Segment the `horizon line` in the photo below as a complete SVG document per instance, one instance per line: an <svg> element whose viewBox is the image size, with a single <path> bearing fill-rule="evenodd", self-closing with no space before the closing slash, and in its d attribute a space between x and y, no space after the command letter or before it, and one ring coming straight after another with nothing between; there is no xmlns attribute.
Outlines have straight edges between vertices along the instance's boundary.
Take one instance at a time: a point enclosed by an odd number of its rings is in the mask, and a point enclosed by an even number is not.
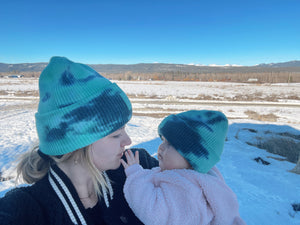
<svg viewBox="0 0 300 225"><path fill-rule="evenodd" d="M78 62L80 63L90 65L129 65L148 64L162 64L181 65L189 66L206 67L248 67L262 65L269 65L282 63L295 62L299 61L300 63L300 60L291 60L287 61L276 62L266 63L261 63L252 65L248 65L230 64L223 64L225 65L211 63L211 64L190 63L178 63L158 62L149 62L129 63L86 63ZM12 63L0 62L2 64L14 65L19 64L27 64L48 63L50 62L30 62ZM76 62L76 61L77 60L73 61Z"/></svg>

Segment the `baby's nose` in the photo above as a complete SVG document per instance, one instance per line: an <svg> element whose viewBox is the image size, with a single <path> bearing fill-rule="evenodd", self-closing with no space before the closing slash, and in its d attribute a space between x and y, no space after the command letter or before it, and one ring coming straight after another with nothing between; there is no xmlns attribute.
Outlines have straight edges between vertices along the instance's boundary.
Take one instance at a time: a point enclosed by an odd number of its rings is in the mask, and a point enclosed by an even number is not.
<svg viewBox="0 0 300 225"><path fill-rule="evenodd" d="M164 151L164 147L163 144L160 144L158 148L158 151L162 151L160 152Z"/></svg>

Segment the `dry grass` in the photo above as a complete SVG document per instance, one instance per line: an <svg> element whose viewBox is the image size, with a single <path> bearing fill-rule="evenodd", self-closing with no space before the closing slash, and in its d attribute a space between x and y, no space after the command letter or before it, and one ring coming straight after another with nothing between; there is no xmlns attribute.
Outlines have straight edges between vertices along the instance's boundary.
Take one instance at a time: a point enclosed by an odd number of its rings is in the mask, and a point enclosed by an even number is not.
<svg viewBox="0 0 300 225"><path fill-rule="evenodd" d="M4 90L0 90L0 95L8 95L10 93Z"/></svg>
<svg viewBox="0 0 300 225"><path fill-rule="evenodd" d="M163 118L171 114L169 113L152 113L146 112L148 113L133 112L133 115L136 116L144 116L156 118Z"/></svg>
<svg viewBox="0 0 300 225"><path fill-rule="evenodd" d="M11 105L7 105L4 107L0 107L0 111L12 111L17 110L32 109L36 110L38 106L38 101L35 101L31 102L24 102L21 104Z"/></svg>
<svg viewBox="0 0 300 225"><path fill-rule="evenodd" d="M179 110L175 109L164 108L158 107L149 107L145 106L147 107L135 109L134 107L133 111L146 112L146 113L150 111L154 112L161 111L165 111L176 112Z"/></svg>
<svg viewBox="0 0 300 225"><path fill-rule="evenodd" d="M39 92L37 91L18 91L14 93L14 96L20 97L24 97L31 96L37 97L39 96Z"/></svg>
<svg viewBox="0 0 300 225"><path fill-rule="evenodd" d="M248 110L244 112L248 117L250 119L261 121L263 121L276 122L278 118L277 116L271 113L272 114L259 114L256 112L249 110Z"/></svg>
<svg viewBox="0 0 300 225"><path fill-rule="evenodd" d="M292 95L284 97L274 94L269 95L267 96L263 96L261 92L257 92L252 94L246 95L248 94L242 95L236 95L232 97L227 97L220 95L207 95L203 94L199 95L198 96L193 98L192 97L188 97L180 96L182 97L177 96L176 98L180 99L199 100L215 100L236 101L252 102L255 101L276 102L277 102L281 99L298 100L300 100L300 96ZM135 95L131 94L126 95L130 98L145 99L162 99L166 98L165 96L161 97L154 95L149 96L142 94Z"/></svg>
<svg viewBox="0 0 300 225"><path fill-rule="evenodd" d="M10 95L18 97L31 97L29 96L37 97L39 96L39 92L37 91L12 91L0 90L0 95L5 96Z"/></svg>
<svg viewBox="0 0 300 225"><path fill-rule="evenodd" d="M300 153L300 142L295 141L293 138L286 137L282 136L283 137L274 136L274 137L266 139L261 139L257 146L259 148L264 149L271 153L279 155L284 157L289 161L293 163L297 163Z"/></svg>
<svg viewBox="0 0 300 225"><path fill-rule="evenodd" d="M300 154L298 160L298 161L295 167L291 170L289 171L297 174L300 174Z"/></svg>
<svg viewBox="0 0 300 225"><path fill-rule="evenodd" d="M294 95L290 95L292 96L287 96L287 99L292 100L300 100L300 96Z"/></svg>
<svg viewBox="0 0 300 225"><path fill-rule="evenodd" d="M274 133L269 131L265 131L263 136L259 135L255 137L257 141L253 142L246 142L246 144L262 149L266 150L268 152L284 157L284 158L273 156L267 156L270 158L281 161L288 161L294 163L298 163L294 170L290 172L300 171L300 135L296 135L291 133L286 132L278 133ZM252 133L257 133L258 131L254 129L245 128L238 131L235 136L236 139L239 139L239 131L246 130Z"/></svg>
<svg viewBox="0 0 300 225"><path fill-rule="evenodd" d="M157 95L153 95L149 96L142 94L137 94L135 95L131 94L127 94L128 97L132 99L163 99L163 97L158 97Z"/></svg>

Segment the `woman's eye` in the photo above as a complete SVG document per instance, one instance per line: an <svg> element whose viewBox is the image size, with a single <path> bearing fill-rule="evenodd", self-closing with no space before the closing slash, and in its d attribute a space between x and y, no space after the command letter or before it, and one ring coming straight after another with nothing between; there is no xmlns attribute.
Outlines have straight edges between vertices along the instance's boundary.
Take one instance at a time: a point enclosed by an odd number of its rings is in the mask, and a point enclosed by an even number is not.
<svg viewBox="0 0 300 225"><path fill-rule="evenodd" d="M122 134L118 134L111 136L114 138L118 138L122 136Z"/></svg>
<svg viewBox="0 0 300 225"><path fill-rule="evenodd" d="M118 138L122 136L123 132L124 130L125 132L125 126L119 129L119 130L115 132L115 135L114 133L112 134L111 135L112 138Z"/></svg>

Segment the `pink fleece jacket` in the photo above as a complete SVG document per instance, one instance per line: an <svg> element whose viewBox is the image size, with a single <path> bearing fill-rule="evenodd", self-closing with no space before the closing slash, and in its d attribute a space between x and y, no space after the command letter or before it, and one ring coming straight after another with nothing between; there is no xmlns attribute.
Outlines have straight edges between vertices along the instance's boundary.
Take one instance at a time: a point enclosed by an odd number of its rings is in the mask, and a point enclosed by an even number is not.
<svg viewBox="0 0 300 225"><path fill-rule="evenodd" d="M125 170L127 177L124 188L125 197L129 205L139 219L146 225L198 225L202 224L223 225L243 225L246 223L239 217L238 204L236 196L230 188L226 184L219 170L215 167L207 174L202 174L192 170L182 169L161 171L159 167L153 168L152 170L144 169L138 164L134 164Z"/></svg>

